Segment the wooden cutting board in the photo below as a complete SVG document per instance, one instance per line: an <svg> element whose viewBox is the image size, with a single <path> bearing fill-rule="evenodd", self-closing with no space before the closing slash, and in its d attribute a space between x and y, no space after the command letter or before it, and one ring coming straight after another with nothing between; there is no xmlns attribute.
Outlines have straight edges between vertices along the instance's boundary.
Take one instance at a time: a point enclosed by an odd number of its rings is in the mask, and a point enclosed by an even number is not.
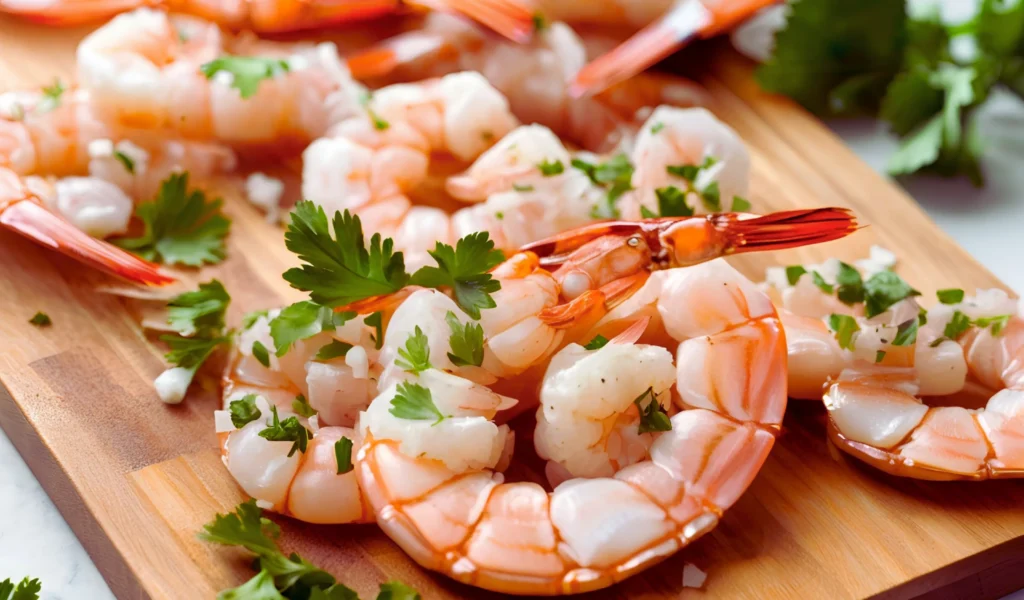
<svg viewBox="0 0 1024 600"><path fill-rule="evenodd" d="M156 397L150 382L164 367L161 352L146 340L123 301L94 291L101 278L14 235L0 231L0 422L120 598L212 598L217 590L238 584L252 575L242 554L196 541L194 533L218 511L227 511L244 498L218 459L212 417L220 402L216 389L194 392L182 406L166 407ZM813 598L912 597L928 593L947 598L993 598L1024 586L1024 484L1019 482L931 483L889 478L841 457L827 444L821 404L794 402L786 417L782 436L757 480L712 533L661 565L592 598ZM751 200L760 211L827 205L850 206L869 227L848 239L822 246L735 261L747 276L760 278L766 265L814 262L832 255L851 260L865 256L871 244L880 244L901 256L900 272L929 299L937 288L1001 286L1000 282L936 227L902 191L859 160L819 122L788 101L763 94L751 80L751 64L728 51L717 54L700 78L713 96L712 109L745 138L755 159ZM285 544L336 574L366 597L373 597L378 583L395 577L420 590L425 598L494 597L420 569L373 526L312 526L282 519ZM279 276L292 260L282 244L282 232L245 203L232 196L226 206L234 222L228 261L199 275L220 278L233 295L231 323L250 310L275 306L299 298ZM44 84L71 73L74 46L84 31L54 31L0 20L0 90ZM689 561L709 573L705 592L682 588L682 567ZM39 309L52 315L53 327L39 330L26 322Z"/></svg>

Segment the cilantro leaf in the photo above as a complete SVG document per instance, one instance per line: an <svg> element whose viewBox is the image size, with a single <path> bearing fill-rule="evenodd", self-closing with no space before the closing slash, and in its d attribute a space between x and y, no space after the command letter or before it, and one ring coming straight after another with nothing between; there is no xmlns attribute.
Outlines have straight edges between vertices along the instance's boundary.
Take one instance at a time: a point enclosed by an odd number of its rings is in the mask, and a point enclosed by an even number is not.
<svg viewBox="0 0 1024 600"><path fill-rule="evenodd" d="M169 350L165 355L166 360L175 366L189 370L193 377L199 368L213 353L218 347L230 345L231 341L231 336L203 337L198 336L191 338L174 335L164 335L159 338L168 344Z"/></svg>
<svg viewBox="0 0 1024 600"><path fill-rule="evenodd" d="M913 289L900 277L892 271L884 270L874 274L864 283L865 305L865 315L870 318L886 311L893 305L909 297L921 295L918 291Z"/></svg>
<svg viewBox="0 0 1024 600"><path fill-rule="evenodd" d="M603 348L609 341L607 338L601 335L597 335L589 341L589 342L583 346L587 350L597 350Z"/></svg>
<svg viewBox="0 0 1024 600"><path fill-rule="evenodd" d="M970 318L963 312L956 310L953 314L951 319L946 325L944 329L944 337L955 340L969 329L971 322Z"/></svg>
<svg viewBox="0 0 1024 600"><path fill-rule="evenodd" d="M410 373L418 373L431 368L430 359L430 350L428 344L428 339L419 326L416 326L413 334L409 336L404 346L398 349L398 354L400 358L396 359L395 364Z"/></svg>
<svg viewBox="0 0 1024 600"><path fill-rule="evenodd" d="M626 154L620 152L604 163L592 164L578 158L572 159L571 165L585 173L592 183L607 190L607 195L603 204L593 207L590 215L594 218L617 218L620 214L617 208L616 203L623 194L633 189L631 182L634 169Z"/></svg>
<svg viewBox="0 0 1024 600"><path fill-rule="evenodd" d="M545 15L539 11L535 11L531 17L534 31L538 32L542 31L547 28L547 24Z"/></svg>
<svg viewBox="0 0 1024 600"><path fill-rule="evenodd" d="M220 280L214 279L206 283L199 284L198 290L182 293L168 302L168 317L167 322L174 331L182 335L187 336L222 330L225 324L225 315L230 301L230 297Z"/></svg>
<svg viewBox="0 0 1024 600"><path fill-rule="evenodd" d="M30 579L26 576L19 582L15 585L10 578L6 579L0 583L0 600L38 600L41 589L41 585L39 579Z"/></svg>
<svg viewBox="0 0 1024 600"><path fill-rule="evenodd" d="M280 593L274 582L274 578L270 571L264 568L251 578L236 588L222 590L217 596L217 600L287 600Z"/></svg>
<svg viewBox="0 0 1024 600"><path fill-rule="evenodd" d="M313 359L320 361L325 361L343 357L352 349L353 345L348 343L337 340L333 340L321 347Z"/></svg>
<svg viewBox="0 0 1024 600"><path fill-rule="evenodd" d="M271 336L274 342L275 352L278 357L284 356L295 342L306 339L325 331L333 331L356 315L351 312L345 312L339 313L325 306L309 301L301 301L285 307L269 324Z"/></svg>
<svg viewBox="0 0 1024 600"><path fill-rule="evenodd" d="M990 330L993 336L998 336L1006 326L1007 326L1012 315L1008 314L979 318L973 321L973 324L981 328L990 327Z"/></svg>
<svg viewBox="0 0 1024 600"><path fill-rule="evenodd" d="M658 204L659 216L664 217L694 216L694 209L686 203L686 194L674 185L655 189L655 193Z"/></svg>
<svg viewBox="0 0 1024 600"><path fill-rule="evenodd" d="M371 339L374 341L376 350L381 350L383 343L383 328L382 323L383 315L383 311L377 311L364 319L364 324L375 328L375 333L371 335Z"/></svg>
<svg viewBox="0 0 1024 600"><path fill-rule="evenodd" d="M752 204L747 200L739 196L734 196L730 210L732 212L747 212L752 209Z"/></svg>
<svg viewBox="0 0 1024 600"><path fill-rule="evenodd" d="M251 351L252 355L262 365L268 369L270 365L269 354L267 348L258 340L252 343Z"/></svg>
<svg viewBox="0 0 1024 600"><path fill-rule="evenodd" d="M898 325L897 333L892 343L895 346L910 346L916 343L919 327L919 318L915 317Z"/></svg>
<svg viewBox="0 0 1024 600"><path fill-rule="evenodd" d="M564 165L560 160L550 161L546 159L536 165L543 176L548 177L558 175L564 173Z"/></svg>
<svg viewBox="0 0 1024 600"><path fill-rule="evenodd" d="M697 193L709 212L720 212L722 209L720 194L719 183L714 180Z"/></svg>
<svg viewBox="0 0 1024 600"><path fill-rule="evenodd" d="M343 214L337 211L330 225L323 209L308 200L297 203L285 235L286 246L306 264L286 271L283 277L295 288L309 293L314 302L331 307L336 307L379 295L390 294L404 287L409 280L402 253L393 251L393 241L389 239L382 240L380 234L373 234L368 250L365 246L360 218L346 210ZM334 238L329 230L333 224Z"/></svg>
<svg viewBox="0 0 1024 600"><path fill-rule="evenodd" d="M247 394L240 399L232 401L229 405L229 410L232 423L235 427L240 429L250 422L254 421L261 417L262 413L256 405L257 396L254 394Z"/></svg>
<svg viewBox="0 0 1024 600"><path fill-rule="evenodd" d="M836 278L837 290L837 296L840 301L848 305L852 305L864 301L865 295L864 283L858 270L846 263L840 262Z"/></svg>
<svg viewBox="0 0 1024 600"><path fill-rule="evenodd" d="M831 295L834 291L834 286L826 281L820 273L816 271L812 271L811 274L813 284L819 288L823 292Z"/></svg>
<svg viewBox="0 0 1024 600"><path fill-rule="evenodd" d="M379 592L376 600L421 600L420 594L410 587L398 581L390 581L380 585Z"/></svg>
<svg viewBox="0 0 1024 600"><path fill-rule="evenodd" d="M848 315L834 314L829 315L828 322L829 328L834 332L838 343L841 348L850 350L854 349L853 334L861 329L854 318Z"/></svg>
<svg viewBox="0 0 1024 600"><path fill-rule="evenodd" d="M334 444L334 449L337 467L336 473L340 475L347 473L353 470L353 465L351 459L353 444L352 440L343 436Z"/></svg>
<svg viewBox="0 0 1024 600"><path fill-rule="evenodd" d="M880 351L876 351L876 353L875 362L878 363L882 362L882 361L886 355L885 351L878 350Z"/></svg>
<svg viewBox="0 0 1024 600"><path fill-rule="evenodd" d="M534 185L513 183L512 187L514 191L521 192L530 192L535 190ZM498 218L500 221L503 217L502 213L498 213Z"/></svg>
<svg viewBox="0 0 1024 600"><path fill-rule="evenodd" d="M52 325L52 321L50 317L45 313L41 312L37 312L28 322L38 327L44 327Z"/></svg>
<svg viewBox="0 0 1024 600"><path fill-rule="evenodd" d="M681 165L666 165L666 172L671 175L678 176L691 183L695 180L701 169L701 167L697 165L687 164Z"/></svg>
<svg viewBox="0 0 1024 600"><path fill-rule="evenodd" d="M663 431L668 431L672 429L671 421L653 392L653 388L649 388L633 401L640 414L640 420L638 428L639 433L645 433ZM645 405L642 401L649 396L651 400Z"/></svg>
<svg viewBox="0 0 1024 600"><path fill-rule="evenodd" d="M226 72L232 75L231 86L238 90L243 99L249 98L256 94L260 83L265 79L269 79L283 74L291 70L288 62L284 60L250 56L234 56L224 55L201 65L199 69L202 74L211 79L219 72Z"/></svg>
<svg viewBox="0 0 1024 600"><path fill-rule="evenodd" d="M292 401L292 411L298 415L305 418L309 418L317 414L317 410L312 408L306 399L304 395L300 394Z"/></svg>
<svg viewBox="0 0 1024 600"><path fill-rule="evenodd" d="M767 90L787 95L816 114L847 113L874 108L882 97L886 85L901 67L907 38L906 25L907 20L905 3L888 0L861 0L855 3L844 0L799 0L791 3L786 27L775 35L775 48L769 61L758 69L755 79Z"/></svg>
<svg viewBox="0 0 1024 600"><path fill-rule="evenodd" d="M113 153L113 157L122 164L128 173L134 175L135 173L135 162L130 156L119 150L115 150Z"/></svg>
<svg viewBox="0 0 1024 600"><path fill-rule="evenodd" d="M260 318L268 316L268 310L258 310L250 312L243 316L242 323L242 329L245 330L251 328Z"/></svg>
<svg viewBox="0 0 1024 600"><path fill-rule="evenodd" d="M137 254L147 260L198 267L206 263L212 264L223 261L226 252L224 240L229 231L231 222L220 213L222 202L219 198L208 202L205 194L198 190L188 191L188 173L174 173L162 182L155 201L138 204L135 213L144 223L144 232L140 237L112 239L113 243Z"/></svg>
<svg viewBox="0 0 1024 600"><path fill-rule="evenodd" d="M501 250L495 250L494 243L487 232L476 232L459 239L455 247L437 242L434 250L428 252L437 263L437 267L423 267L416 271L409 280L409 284L433 288L448 287L453 290L456 303L474 319L480 319L480 309L492 308L497 305L490 295L500 289L500 282L487 272L505 260Z"/></svg>
<svg viewBox="0 0 1024 600"><path fill-rule="evenodd" d="M447 311L446 320L452 333L449 339L449 343L451 350L447 355L454 365L461 366L479 366L483 363L484 351L484 335L482 326L478 323L469 322L463 325L452 311Z"/></svg>
<svg viewBox="0 0 1024 600"><path fill-rule="evenodd" d="M271 405L272 421L268 423L266 428L260 431L258 435L269 441L291 441L293 444L287 456L292 457L296 450L305 453L311 433L299 422L297 417L293 416L281 421L276 406Z"/></svg>
<svg viewBox="0 0 1024 600"><path fill-rule="evenodd" d="M413 420L434 420L434 426L446 418L433 402L430 390L423 386L413 383L404 382L397 385L396 393L391 402L390 414L398 418Z"/></svg>
<svg viewBox="0 0 1024 600"><path fill-rule="evenodd" d="M234 512L223 515L217 514L212 522L205 524L198 536L201 540L229 546L241 546L258 555L280 553L275 539L280 536L280 528L270 520L262 517L262 511L256 504L255 499L251 499L238 505Z"/></svg>
<svg viewBox="0 0 1024 600"><path fill-rule="evenodd" d="M651 134L656 134L660 132L665 126L663 122L657 122L651 126L650 131Z"/></svg>
<svg viewBox="0 0 1024 600"><path fill-rule="evenodd" d="M939 302L948 305L953 305L962 302L965 296L964 290L962 289L950 288L952 289L943 289L936 292Z"/></svg>
<svg viewBox="0 0 1024 600"><path fill-rule="evenodd" d="M785 267L785 272L789 285L794 286L798 283L800 277L808 272L805 267L798 265L793 265Z"/></svg>

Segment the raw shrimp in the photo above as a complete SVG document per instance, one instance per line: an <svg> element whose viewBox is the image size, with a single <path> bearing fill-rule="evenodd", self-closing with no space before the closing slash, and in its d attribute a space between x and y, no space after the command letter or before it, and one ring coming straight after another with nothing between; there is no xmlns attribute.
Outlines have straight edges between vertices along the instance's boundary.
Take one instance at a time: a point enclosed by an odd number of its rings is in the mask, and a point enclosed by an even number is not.
<svg viewBox="0 0 1024 600"><path fill-rule="evenodd" d="M465 69L478 71L508 98L514 114L525 122L535 122L553 129L557 134L593 151L607 151L627 141L637 126L638 113L664 103L690 105L703 103L705 94L699 86L682 78L667 76L640 76L595 98L573 99L567 93L567 82L586 62L588 49L584 40L564 23L554 23L540 31L530 45L513 44L495 39L471 24L442 14L430 14L421 29L404 33L349 57L348 63L355 76L361 79L386 75L392 79L408 72L420 78L425 73L440 75Z"/></svg>
<svg viewBox="0 0 1024 600"><path fill-rule="evenodd" d="M749 153L736 133L704 108L681 109L662 105L654 111L640 130L633 153L635 168L632 179L633 192L626 194L620 202L620 210L625 218L637 219L641 216L641 206L656 210L656 190L670 186L685 188L690 182L695 189L702 190L717 182L719 205L710 205L689 195L688 202L697 212L717 212L730 205L734 197L746 197L748 193L750 162ZM686 182L668 169L685 165L701 166L708 160L712 163L701 170L695 181Z"/></svg>
<svg viewBox="0 0 1024 600"><path fill-rule="evenodd" d="M235 30L250 30L262 33L278 33L325 28L370 19L403 14L409 10L448 10L477 20L511 39L526 40L532 28L532 11L514 0L322 0L314 2L299 0L277 0L212 2L201 0L0 0L0 12L14 14L32 21L48 25L67 26L103 22L120 13L142 7L162 8L171 12L189 14L206 19Z"/></svg>
<svg viewBox="0 0 1024 600"><path fill-rule="evenodd" d="M394 238L396 248L407 252L407 262L414 265L430 262L427 250L433 249L435 242L450 243L454 241L450 216L438 207L413 206L410 198L428 178L432 154L446 153L461 161L473 160L516 125L505 98L476 73L464 72L416 84L398 84L377 90L367 104L367 114L345 120L331 129L328 136L314 141L303 154L303 196L324 207L330 213L347 208L360 215L366 229Z"/></svg>
<svg viewBox="0 0 1024 600"><path fill-rule="evenodd" d="M579 71L571 84L570 93L575 96L599 92L646 69L692 40L714 36L729 29L765 7L779 0L676 0L667 11L614 50L594 60Z"/></svg>
<svg viewBox="0 0 1024 600"><path fill-rule="evenodd" d="M96 116L119 127L172 132L187 138L222 142L235 148L279 155L293 154L324 133L330 125L361 111L359 104L365 89L353 80L333 44L285 43L268 42L245 36L234 38L207 21L144 9L120 15L85 38L77 49L78 78L81 86L89 91ZM258 85L246 98L233 86ZM200 69L208 64L207 76Z"/></svg>
<svg viewBox="0 0 1024 600"><path fill-rule="evenodd" d="M162 285L174 282L174 278L165 274L155 265L106 242L93 238L48 208L42 194L58 207L85 218L80 209L93 203L97 198L89 192L83 197L78 195L82 190L74 188L63 192L72 196L61 199L61 189L57 188L51 197L44 180L24 180L8 168L0 167L0 225L41 245L61 252L90 267L139 283L150 285ZM94 211L90 218L97 218L96 227L118 227L116 214L98 214ZM115 223L103 223L103 219L113 219Z"/></svg>
<svg viewBox="0 0 1024 600"><path fill-rule="evenodd" d="M352 427L359 411L366 407L375 394L380 370L370 328L360 319L350 320L332 332L323 332L297 342L280 357L271 351L266 367L252 353L256 341L271 349L275 347L270 332L270 322L279 312L271 311L259 317L239 335L224 381L224 411L218 411L216 422L221 441L222 458L229 471L241 487L268 509L313 523L373 522L373 515L360 492L354 471L338 474L334 445L344 436L353 443L353 455L360 444L360 436ZM273 441L260 437L259 433L271 425L271 406L276 408L280 421L293 417L313 432L305 451L290 454L291 442ZM254 393L260 416L237 429L231 421L230 404ZM321 348L334 341L352 345L343 356L326 360L314 358ZM311 418L294 413L293 403L300 394L318 414Z"/></svg>
<svg viewBox="0 0 1024 600"><path fill-rule="evenodd" d="M232 150L218 144L170 139L152 132L117 130L96 117L88 91L80 89L62 89L58 87L46 93L38 91L8 92L0 95L0 166L9 168L19 175L93 176L114 183L130 196L137 199L152 197L162 180L174 171L189 171L195 179L201 180L234 170L237 162Z"/></svg>

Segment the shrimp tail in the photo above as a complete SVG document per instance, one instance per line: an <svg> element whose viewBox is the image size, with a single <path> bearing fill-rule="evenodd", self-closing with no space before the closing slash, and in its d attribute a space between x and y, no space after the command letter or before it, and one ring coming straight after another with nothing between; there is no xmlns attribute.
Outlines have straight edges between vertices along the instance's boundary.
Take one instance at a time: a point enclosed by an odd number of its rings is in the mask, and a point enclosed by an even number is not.
<svg viewBox="0 0 1024 600"><path fill-rule="evenodd" d="M644 316L634 322L609 341L610 344L620 344L627 345L636 343L642 336L651 320L650 316Z"/></svg>
<svg viewBox="0 0 1024 600"><path fill-rule="evenodd" d="M529 41L534 29L534 13L530 8L517 0L406 0L407 4L433 10L445 11L458 13L486 26L501 35L513 41L521 43Z"/></svg>
<svg viewBox="0 0 1024 600"><path fill-rule="evenodd" d="M577 97L600 92L639 73L693 40L711 36L732 26L763 7L773 4L777 0L749 0L733 1L683 0L658 20L644 28L615 49L591 62L578 72L569 89L570 96Z"/></svg>
<svg viewBox="0 0 1024 600"><path fill-rule="evenodd" d="M346 57L346 64L353 78L359 81L386 76L404 64L411 63L439 54L450 46L449 40L441 35L425 31L412 31L403 33L350 55Z"/></svg>
<svg viewBox="0 0 1024 600"><path fill-rule="evenodd" d="M845 237L858 229L856 219L850 210L843 208L829 207L825 208L784 211L738 221L733 214L720 215L714 218L726 222L714 223L725 235L730 253L756 252L786 249L832 241Z"/></svg>
<svg viewBox="0 0 1024 600"><path fill-rule="evenodd" d="M158 266L125 251L109 243L89 236L59 216L30 200L23 199L14 201L0 210L0 224L38 243L67 255L82 263L133 282L157 286L172 283L175 279L161 272Z"/></svg>

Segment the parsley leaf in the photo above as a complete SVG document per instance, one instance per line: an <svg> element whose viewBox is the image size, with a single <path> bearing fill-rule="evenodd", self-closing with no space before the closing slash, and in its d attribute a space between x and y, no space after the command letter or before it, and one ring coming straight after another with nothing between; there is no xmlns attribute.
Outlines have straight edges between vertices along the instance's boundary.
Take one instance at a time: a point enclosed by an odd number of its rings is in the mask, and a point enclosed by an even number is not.
<svg viewBox="0 0 1024 600"><path fill-rule="evenodd" d="M854 346L853 337L854 333L861 329L854 318L848 315L834 314L829 314L828 323L829 327L834 333L840 347L844 349L853 350Z"/></svg>
<svg viewBox="0 0 1024 600"><path fill-rule="evenodd" d="M261 417L262 413L256 405L257 396L254 394L247 394L238 400L232 401L229 405L229 410L232 422L235 427L240 429L250 422L254 421Z"/></svg>
<svg viewBox="0 0 1024 600"><path fill-rule="evenodd" d="M270 364L268 349L258 340L252 343L251 350L253 357L257 359L263 367L269 368Z"/></svg>
<svg viewBox="0 0 1024 600"><path fill-rule="evenodd" d="M285 355L293 343L309 338L323 331L333 331L356 315L351 312L345 312L339 313L325 306L309 301L301 301L285 307L269 324L271 336L274 342L276 355L280 357Z"/></svg>
<svg viewBox="0 0 1024 600"><path fill-rule="evenodd" d="M313 360L324 361L331 360L337 358L345 357L348 351L352 349L353 345L348 343L337 340L333 340L321 347L315 356Z"/></svg>
<svg viewBox="0 0 1024 600"><path fill-rule="evenodd" d="M267 427L259 432L258 435L269 441L289 441L294 442L287 456L291 457L297 450L305 453L311 434L304 426L300 424L297 417L293 416L281 421L276 406L271 405L272 421L267 423Z"/></svg>
<svg viewBox="0 0 1024 600"><path fill-rule="evenodd" d="M595 218L606 219L621 216L615 204L623 194L633 189L631 182L634 169L626 154L620 152L604 163L592 164L578 158L572 159L571 165L585 173L594 185L605 188L608 192L604 204L592 207L591 216Z"/></svg>
<svg viewBox="0 0 1024 600"><path fill-rule="evenodd" d="M222 336L209 338L199 337L190 338L173 335L164 335L159 338L168 344L170 351L164 355L168 361L178 367L189 369L194 373L219 346L230 344L230 337Z"/></svg>
<svg viewBox="0 0 1024 600"><path fill-rule="evenodd" d="M671 421L653 392L653 388L649 388L633 401L640 413L640 420L638 428L639 433L645 433L661 431L668 431L672 429ZM643 400L649 396L651 400L644 406Z"/></svg>
<svg viewBox="0 0 1024 600"><path fill-rule="evenodd" d="M391 402L390 414L398 418L413 420L434 420L434 426L446 418L433 402L431 393L429 389L418 384L405 382L397 384L396 393Z"/></svg>
<svg viewBox="0 0 1024 600"><path fill-rule="evenodd" d="M800 277L808 272L805 267L799 265L785 266L785 272L789 285L794 286L798 283Z"/></svg>
<svg viewBox="0 0 1024 600"><path fill-rule="evenodd" d="M895 273L886 269L872 275L864 284L865 306L865 316L870 318L884 312L897 303L908 297L919 296L920 292L914 289Z"/></svg>
<svg viewBox="0 0 1024 600"><path fill-rule="evenodd" d="M340 475L347 473L353 470L353 465L351 459L353 444L352 440L343 436L334 444L334 449L337 467L336 473Z"/></svg>
<svg viewBox="0 0 1024 600"><path fill-rule="evenodd" d="M446 355L456 366L479 366L483 363L484 351L484 335L482 326L478 323L469 322L463 325L452 311L447 311L446 320L452 332L448 342L452 350Z"/></svg>
<svg viewBox="0 0 1024 600"><path fill-rule="evenodd" d="M826 281L820 273L816 271L812 271L811 274L813 284L819 288L823 292L831 295L834 291L834 286Z"/></svg>
<svg viewBox="0 0 1024 600"><path fill-rule="evenodd" d="M421 600L420 594L408 586L398 581L390 581L380 585L379 592L376 600Z"/></svg>
<svg viewBox="0 0 1024 600"><path fill-rule="evenodd" d="M734 196L730 210L732 212L747 212L752 209L752 204L747 200L739 196Z"/></svg>
<svg viewBox="0 0 1024 600"><path fill-rule="evenodd" d="M38 600L41 589L41 585L38 578L30 579L26 576L16 586L9 577L0 583L0 600Z"/></svg>
<svg viewBox="0 0 1024 600"><path fill-rule="evenodd" d="M117 238L112 241L117 245L137 254L146 260L197 267L207 263L220 263L225 257L224 239L228 234L231 222L220 213L222 202L219 198L208 202L205 194L198 190L188 191L188 173L174 173L162 182L155 201L137 205L135 213L144 223L144 231L141 236L133 238Z"/></svg>
<svg viewBox="0 0 1024 600"><path fill-rule="evenodd" d="M686 203L686 194L675 186L666 186L655 190L656 197L659 211L659 216L664 217L694 216L694 209Z"/></svg>
<svg viewBox="0 0 1024 600"><path fill-rule="evenodd" d="M347 210L343 213L336 212L331 224L322 208L309 201L301 201L296 206L285 235L286 246L307 264L285 271L284 277L294 288L309 292L313 301L324 306L337 307L378 295L390 294L404 287L409 280L402 253L393 251L393 241L374 234L371 239L369 249L365 246L360 219ZM334 238L329 230L333 224Z"/></svg>
<svg viewBox="0 0 1024 600"><path fill-rule="evenodd" d="M538 163L537 166L543 176L548 177L558 175L564 173L564 164L559 160L549 161L545 158L542 162Z"/></svg>
<svg viewBox="0 0 1024 600"><path fill-rule="evenodd" d="M791 3L786 27L775 35L775 47L771 59L758 69L755 79L767 90L787 95L816 114L849 113L876 107L888 83L901 67L906 39L906 10L904 3L887 0L801 0Z"/></svg>
<svg viewBox="0 0 1024 600"><path fill-rule="evenodd" d="M719 184L717 181L713 181L698 193L703 203L709 212L720 212L722 208L720 196Z"/></svg>
<svg viewBox="0 0 1024 600"><path fill-rule="evenodd" d="M487 272L505 260L501 250L495 250L494 245L487 232L476 232L461 238L454 247L437 242L434 250L428 252L437 263L437 267L422 267L414 273L409 281L410 284L433 288L449 287L453 290L456 303L469 315L475 319L480 319L480 309L492 308L497 305L490 295L500 289L500 282Z"/></svg>
<svg viewBox="0 0 1024 600"><path fill-rule="evenodd" d="M979 318L973 321L973 324L981 328L989 327L993 336L998 336L1007 325L1012 315L1007 314L995 316Z"/></svg>
<svg viewBox="0 0 1024 600"><path fill-rule="evenodd" d="M44 327L52 325L52 321L50 317L45 313L41 312L37 312L28 322L38 327Z"/></svg>
<svg viewBox="0 0 1024 600"><path fill-rule="evenodd" d="M128 173L134 175L135 173L135 162L130 156L119 150L115 150L113 153L113 157L122 164Z"/></svg>
<svg viewBox="0 0 1024 600"><path fill-rule="evenodd" d="M258 555L267 554L271 555L280 552L275 539L280 536L280 528L270 520L262 517L262 511L257 506L254 498L236 506L235 512L222 515L218 513L212 522L206 524L198 537L205 541L232 546L241 546Z"/></svg>
<svg viewBox="0 0 1024 600"><path fill-rule="evenodd" d="M680 177L691 183L696 179L701 169L701 167L697 165L687 164L681 165L666 165L666 172L669 174Z"/></svg>
<svg viewBox="0 0 1024 600"><path fill-rule="evenodd" d="M607 338L601 335L597 335L589 341L589 342L583 346L587 350L597 350L603 348L609 341Z"/></svg>
<svg viewBox="0 0 1024 600"><path fill-rule="evenodd" d="M936 292L939 302L948 305L953 305L962 302L965 296L965 293L963 289L954 289L943 289Z"/></svg>
<svg viewBox="0 0 1024 600"><path fill-rule="evenodd" d="M375 328L375 333L371 335L371 339L374 341L376 350L381 350L383 343L383 328L382 323L383 315L383 311L377 311L364 319L364 324Z"/></svg>
<svg viewBox="0 0 1024 600"><path fill-rule="evenodd" d="M413 334L408 337L404 347L398 349L398 354L400 358L396 359L395 364L410 373L418 373L431 368L430 360L430 350L428 344L428 339L419 326L416 326Z"/></svg>
<svg viewBox="0 0 1024 600"><path fill-rule="evenodd" d="M898 325L897 333L892 343L895 346L910 346L916 343L919 326L919 318L915 317Z"/></svg>
<svg viewBox="0 0 1024 600"><path fill-rule="evenodd" d="M283 74L291 70L288 62L284 60L250 56L234 56L224 55L200 66L200 72L209 79L213 78L215 74L222 71L229 73L233 76L231 86L239 90L240 95L244 100L255 95L262 80L272 78Z"/></svg>
<svg viewBox="0 0 1024 600"><path fill-rule="evenodd" d="M317 410L312 408L303 394L299 394L293 401L291 406L294 413L305 418L309 418L317 414Z"/></svg>
<svg viewBox="0 0 1024 600"><path fill-rule="evenodd" d="M189 336L206 333L212 331L219 331L224 328L227 308L230 302L230 297L220 280L214 279L206 283L200 283L197 290L181 294L171 300L168 304L168 317L167 322L174 331L184 336Z"/></svg>

